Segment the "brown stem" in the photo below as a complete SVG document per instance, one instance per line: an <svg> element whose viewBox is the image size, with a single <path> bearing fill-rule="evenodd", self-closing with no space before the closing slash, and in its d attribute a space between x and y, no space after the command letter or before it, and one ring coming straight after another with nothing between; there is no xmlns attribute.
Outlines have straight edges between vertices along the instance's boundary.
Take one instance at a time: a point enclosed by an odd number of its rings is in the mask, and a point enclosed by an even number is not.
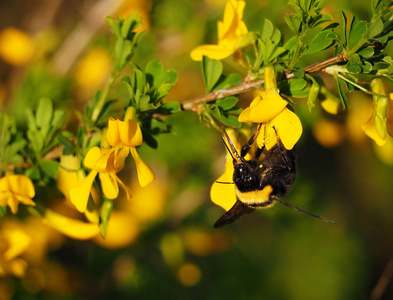
<svg viewBox="0 0 393 300"><path fill-rule="evenodd" d="M264 83L264 78L256 81L250 82L244 82L237 86L225 89L219 90L214 91L205 95L188 100L185 101L181 104L184 110L198 111L197 105L207 102L224 98L230 96L247 92L251 91L257 88L260 84ZM318 72L327 67L338 63L346 60L344 54L340 54L328 59L303 68L306 73L313 73ZM291 72L285 72L286 79L294 78L294 74Z"/></svg>

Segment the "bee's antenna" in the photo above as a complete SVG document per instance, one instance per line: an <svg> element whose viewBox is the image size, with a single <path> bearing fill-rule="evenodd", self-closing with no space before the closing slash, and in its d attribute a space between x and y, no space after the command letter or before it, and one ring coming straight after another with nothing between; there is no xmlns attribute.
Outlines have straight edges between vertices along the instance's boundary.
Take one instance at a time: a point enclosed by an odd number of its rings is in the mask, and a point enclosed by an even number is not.
<svg viewBox="0 0 393 300"><path fill-rule="evenodd" d="M232 142L227 133L225 129L223 129L223 131L221 135L225 145L229 153L231 154L232 158L238 162L242 161L241 160L241 158L238 153Z"/></svg>
<svg viewBox="0 0 393 300"><path fill-rule="evenodd" d="M215 181L216 183L223 184L234 184L234 182L230 182L220 181Z"/></svg>
<svg viewBox="0 0 393 300"><path fill-rule="evenodd" d="M270 196L275 200L276 200L284 205L296 210L304 213L311 216L328 223L332 224L336 224L335 222L321 217L312 213L308 212L290 204L281 199L276 196Z"/></svg>

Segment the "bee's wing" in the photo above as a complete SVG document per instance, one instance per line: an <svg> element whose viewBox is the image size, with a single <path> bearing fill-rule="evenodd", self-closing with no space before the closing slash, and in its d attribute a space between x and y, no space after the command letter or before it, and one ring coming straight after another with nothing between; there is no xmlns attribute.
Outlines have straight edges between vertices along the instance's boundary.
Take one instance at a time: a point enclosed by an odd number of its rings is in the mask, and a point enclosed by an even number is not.
<svg viewBox="0 0 393 300"><path fill-rule="evenodd" d="M233 222L243 215L248 214L254 211L256 209L254 208L249 206L238 200L237 201L233 207L218 219L214 225L214 228L219 228L223 226L227 225Z"/></svg>

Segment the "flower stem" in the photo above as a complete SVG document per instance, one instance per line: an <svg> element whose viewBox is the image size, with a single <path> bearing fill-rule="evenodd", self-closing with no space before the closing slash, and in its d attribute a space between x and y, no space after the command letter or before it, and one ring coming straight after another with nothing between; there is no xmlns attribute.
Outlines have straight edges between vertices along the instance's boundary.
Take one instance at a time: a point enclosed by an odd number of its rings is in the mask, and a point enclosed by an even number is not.
<svg viewBox="0 0 393 300"><path fill-rule="evenodd" d="M102 94L101 98L93 110L91 120L95 122L98 118L107 99L107 97L109 93L109 91L113 84L117 75L116 75L112 73L112 74L108 80L108 81Z"/></svg>
<svg viewBox="0 0 393 300"><path fill-rule="evenodd" d="M290 64L288 68L289 70L293 70L293 69L298 61L300 57L302 45L303 45L303 39L305 35L305 31L302 31L302 32L299 36L297 40L297 46L296 48Z"/></svg>
<svg viewBox="0 0 393 300"><path fill-rule="evenodd" d="M256 81L250 82L244 82L239 85L225 89L217 90L199 97L187 100L182 103L182 109L197 112L199 111L197 106L203 103L216 100L235 95L248 92L258 88L264 82L264 78ZM326 60L308 66L303 69L306 73L313 73L321 71L325 68L332 65L345 61L346 59L343 54L339 54ZM285 72L286 79L294 78L294 74L291 71Z"/></svg>

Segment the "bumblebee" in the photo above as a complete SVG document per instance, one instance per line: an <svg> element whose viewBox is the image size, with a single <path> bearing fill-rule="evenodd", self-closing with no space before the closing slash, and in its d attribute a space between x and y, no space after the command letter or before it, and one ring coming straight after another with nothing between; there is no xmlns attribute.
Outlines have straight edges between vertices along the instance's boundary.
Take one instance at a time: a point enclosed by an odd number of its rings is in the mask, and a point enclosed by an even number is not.
<svg viewBox="0 0 393 300"><path fill-rule="evenodd" d="M334 222L298 208L280 199L280 197L286 195L290 190L295 180L296 172L296 156L294 150L287 150L283 145L276 130L277 143L272 149L266 150L264 146L261 148L257 147L255 152L250 160L246 160L245 157L250 151L260 131L261 125L257 131L243 147L239 155L228 135L224 129L222 133L222 138L226 147L233 158L234 171L233 176L233 182L220 182L228 184L235 184L236 195L238 199L234 206L216 221L213 228L218 228L224 226L233 222L243 215L248 214L259 208L265 208L272 205L277 201L289 207L329 223L335 224Z"/></svg>

